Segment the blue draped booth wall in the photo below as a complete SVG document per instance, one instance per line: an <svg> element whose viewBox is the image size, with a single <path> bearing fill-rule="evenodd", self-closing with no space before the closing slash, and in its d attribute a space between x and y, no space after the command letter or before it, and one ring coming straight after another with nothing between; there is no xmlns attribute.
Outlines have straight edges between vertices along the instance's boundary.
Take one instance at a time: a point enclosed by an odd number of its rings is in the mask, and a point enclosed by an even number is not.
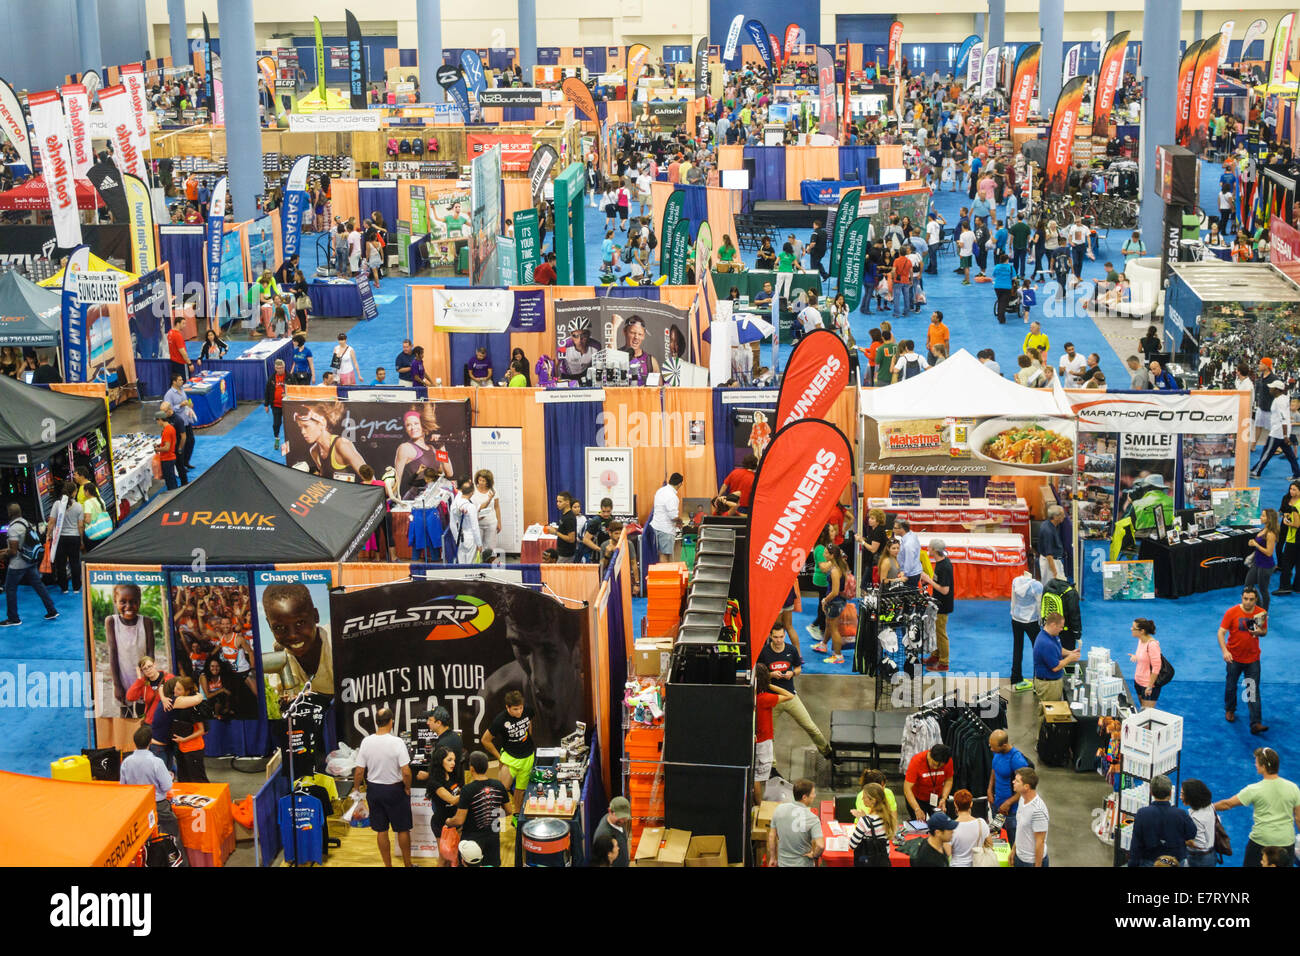
<svg viewBox="0 0 1300 956"><path fill-rule="evenodd" d="M488 358L491 362L494 381L499 381L504 377L509 366L511 353L511 334L507 333L448 333L449 347L449 365L452 381L443 384L450 386L464 386L469 384L465 367L475 356L476 349L481 345L488 349Z"/></svg>
<svg viewBox="0 0 1300 956"><path fill-rule="evenodd" d="M358 183L358 210L362 219L368 219L376 209L382 214L386 226L390 232L389 242L396 242L396 226L398 213L397 182L382 180L363 180Z"/></svg>
<svg viewBox="0 0 1300 956"><path fill-rule="evenodd" d="M751 202L769 200L785 201L786 195L786 164L784 146L746 146L743 155L744 159L755 159L755 174L748 197Z"/></svg>
<svg viewBox="0 0 1300 956"><path fill-rule="evenodd" d="M159 227L160 246L159 250L160 260L168 262L173 295L181 302L187 286L199 316L206 315L204 255L204 227L199 225L164 225Z"/></svg>
<svg viewBox="0 0 1300 956"><path fill-rule="evenodd" d="M736 465L735 461L733 437L733 410L741 408L754 408L776 410L776 402L759 400L749 401L742 399L735 401L735 396L743 396L747 391L759 395L770 393L771 389L747 389L743 388L725 389L716 388L712 390L713 449L716 473L719 485L725 477ZM723 402L723 395L732 396L733 402Z"/></svg>
<svg viewBox="0 0 1300 956"><path fill-rule="evenodd" d="M584 513L595 513L589 502L583 501L585 482L585 447L599 445L600 417L603 411L603 403L599 401L546 403L543 407L545 432L544 441L546 460L545 473L549 505L560 491L567 491L573 494L583 503Z"/></svg>
<svg viewBox="0 0 1300 956"><path fill-rule="evenodd" d="M839 167L841 180L855 180L864 185L875 183L869 169L869 160L876 157L876 148L872 146L859 146L853 147L841 146L838 151Z"/></svg>

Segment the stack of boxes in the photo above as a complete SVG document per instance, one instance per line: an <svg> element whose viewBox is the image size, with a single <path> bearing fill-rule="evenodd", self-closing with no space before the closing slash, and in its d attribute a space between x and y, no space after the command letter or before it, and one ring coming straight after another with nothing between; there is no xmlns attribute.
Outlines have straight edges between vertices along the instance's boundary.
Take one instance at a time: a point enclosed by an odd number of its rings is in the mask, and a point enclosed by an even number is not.
<svg viewBox="0 0 1300 956"><path fill-rule="evenodd" d="M656 563L649 568L647 576L647 610L643 637L648 639L671 638L675 636L679 625L682 600L687 588L687 568L684 562Z"/></svg>
<svg viewBox="0 0 1300 956"><path fill-rule="evenodd" d="M1154 776L1170 772L1178 766L1183 734L1183 717L1156 709L1140 710L1124 720L1121 727L1122 769L1124 773L1149 781Z"/></svg>
<svg viewBox="0 0 1300 956"><path fill-rule="evenodd" d="M643 829L663 822L665 813L664 796L664 785L661 769L662 751L664 731L662 725L656 727L633 725L625 735L624 748L626 772L626 794L630 802L632 818L629 837L634 844L639 840Z"/></svg>

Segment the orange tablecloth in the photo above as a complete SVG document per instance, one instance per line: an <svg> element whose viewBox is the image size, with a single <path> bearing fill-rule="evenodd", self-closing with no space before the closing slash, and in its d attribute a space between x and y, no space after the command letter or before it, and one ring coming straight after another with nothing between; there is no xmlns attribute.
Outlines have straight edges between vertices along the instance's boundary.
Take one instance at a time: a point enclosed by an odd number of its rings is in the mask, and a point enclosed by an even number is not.
<svg viewBox="0 0 1300 956"><path fill-rule="evenodd" d="M888 498L868 498L867 508L879 508L889 514L907 517L916 532L929 531L948 534L967 533L973 523L994 521L999 522L1010 532L1020 534L1028 547L1030 531L1030 511L1024 499L1018 499L1014 507L989 506L987 499L972 499L969 506L940 506L937 499L921 499L921 505L914 507L891 506Z"/></svg>
<svg viewBox="0 0 1300 956"><path fill-rule="evenodd" d="M190 865L198 867L221 867L235 849L235 836L229 784L176 783L168 795L179 824L183 844L186 848Z"/></svg>
<svg viewBox="0 0 1300 956"><path fill-rule="evenodd" d="M1017 534L956 534L928 532L918 532L923 547L928 547L930 540L937 538L943 540L953 567L957 599L980 598L1010 598L1012 581L1027 569L1026 551L1023 539Z"/></svg>
<svg viewBox="0 0 1300 956"><path fill-rule="evenodd" d="M824 800L819 804L818 813L822 828L822 835L827 847L821 858L822 865L837 867L853 867L853 851L847 848L847 838L852 829L852 824L840 824L844 845L843 849L831 849L835 837L829 825L835 821L834 800ZM910 858L895 848L891 843L889 853L891 867L910 867Z"/></svg>
<svg viewBox="0 0 1300 956"><path fill-rule="evenodd" d="M534 537L525 534L521 541L521 551L520 564L541 564L542 553L546 548L555 548L557 539L554 535L544 534Z"/></svg>

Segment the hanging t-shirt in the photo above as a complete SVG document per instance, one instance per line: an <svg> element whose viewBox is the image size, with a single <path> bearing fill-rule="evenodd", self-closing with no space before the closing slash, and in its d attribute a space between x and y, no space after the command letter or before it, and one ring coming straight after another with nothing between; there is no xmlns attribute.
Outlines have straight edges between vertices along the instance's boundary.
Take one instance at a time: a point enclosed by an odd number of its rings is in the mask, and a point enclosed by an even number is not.
<svg viewBox="0 0 1300 956"><path fill-rule="evenodd" d="M531 733L531 721L535 715L532 708L525 706L519 719L512 717L508 710L503 710L490 725L489 730L500 751L518 759L525 759L535 753L535 743Z"/></svg>
<svg viewBox="0 0 1300 956"><path fill-rule="evenodd" d="M278 805L278 819L285 861L301 863L308 862L323 863L323 829L325 825L325 813L318 799L299 794L296 798L291 794L280 798Z"/></svg>

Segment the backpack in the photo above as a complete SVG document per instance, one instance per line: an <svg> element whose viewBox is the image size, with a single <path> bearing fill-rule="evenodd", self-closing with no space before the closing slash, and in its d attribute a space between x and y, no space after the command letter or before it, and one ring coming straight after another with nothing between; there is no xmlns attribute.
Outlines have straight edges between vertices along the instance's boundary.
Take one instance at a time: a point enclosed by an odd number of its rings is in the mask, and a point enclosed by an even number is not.
<svg viewBox="0 0 1300 956"><path fill-rule="evenodd" d="M411 142L407 139L400 140L399 149L402 154L409 154L412 149Z"/></svg>
<svg viewBox="0 0 1300 956"><path fill-rule="evenodd" d="M396 157L399 151L398 142L397 138L390 138L387 140L386 149L388 155Z"/></svg>
<svg viewBox="0 0 1300 956"><path fill-rule="evenodd" d="M634 251L631 242L628 242L623 249L620 257L623 262L629 264L633 261Z"/></svg>
<svg viewBox="0 0 1300 956"><path fill-rule="evenodd" d="M908 360L905 365L902 378L905 380L920 374L922 370L919 360Z"/></svg>
<svg viewBox="0 0 1300 956"><path fill-rule="evenodd" d="M45 548L44 542L34 526L25 519L21 518L10 524L21 522L25 530L20 538L18 548L18 555L24 560L33 565L39 564L43 556Z"/></svg>
<svg viewBox="0 0 1300 956"><path fill-rule="evenodd" d="M422 139L417 138L412 141L412 153L417 156L423 155L424 151L424 143Z"/></svg>

